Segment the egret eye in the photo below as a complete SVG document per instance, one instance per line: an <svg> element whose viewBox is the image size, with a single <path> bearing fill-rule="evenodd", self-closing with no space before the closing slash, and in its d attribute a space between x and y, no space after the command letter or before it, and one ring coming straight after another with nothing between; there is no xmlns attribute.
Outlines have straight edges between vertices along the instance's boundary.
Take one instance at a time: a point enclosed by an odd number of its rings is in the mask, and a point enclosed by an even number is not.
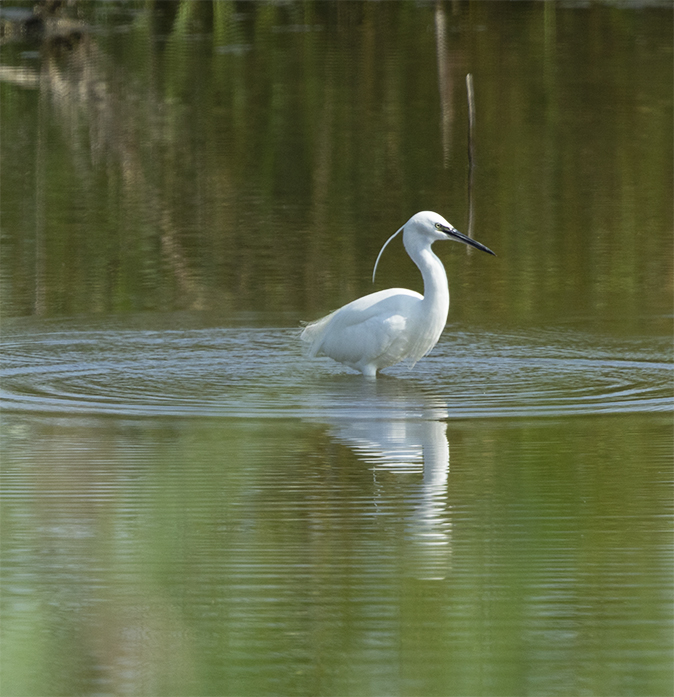
<svg viewBox="0 0 674 697"><path fill-rule="evenodd" d="M444 231L442 229L442 225L439 223L435 223L435 228L440 231Z"/></svg>

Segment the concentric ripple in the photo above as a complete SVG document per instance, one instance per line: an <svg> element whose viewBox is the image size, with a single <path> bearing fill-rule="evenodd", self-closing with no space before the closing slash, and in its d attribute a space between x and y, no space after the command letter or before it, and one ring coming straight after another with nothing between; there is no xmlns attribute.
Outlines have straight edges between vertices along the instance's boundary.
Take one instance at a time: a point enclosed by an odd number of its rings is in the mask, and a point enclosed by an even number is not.
<svg viewBox="0 0 674 697"><path fill-rule="evenodd" d="M280 417L321 418L473 418L672 411L672 369L668 341L651 339L603 340L572 333L544 333L513 335L448 330L439 345L412 370L403 363L376 381L367 381L327 359L309 361L301 355L296 329L239 327L170 330L63 328L49 326L6 332L0 347L2 359L0 405L4 410L67 414L113 414L131 416Z"/></svg>

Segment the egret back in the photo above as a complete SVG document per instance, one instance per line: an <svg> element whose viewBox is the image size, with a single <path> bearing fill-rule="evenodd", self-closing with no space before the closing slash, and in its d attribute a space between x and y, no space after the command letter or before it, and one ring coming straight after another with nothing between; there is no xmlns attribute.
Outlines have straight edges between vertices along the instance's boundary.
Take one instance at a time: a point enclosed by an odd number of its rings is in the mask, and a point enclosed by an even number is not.
<svg viewBox="0 0 674 697"><path fill-rule="evenodd" d="M300 338L307 344L309 356L325 355L359 370L374 361L378 369L392 364L406 357L410 324L423 298L419 293L405 289L395 288L377 292L356 300L328 315L306 326Z"/></svg>

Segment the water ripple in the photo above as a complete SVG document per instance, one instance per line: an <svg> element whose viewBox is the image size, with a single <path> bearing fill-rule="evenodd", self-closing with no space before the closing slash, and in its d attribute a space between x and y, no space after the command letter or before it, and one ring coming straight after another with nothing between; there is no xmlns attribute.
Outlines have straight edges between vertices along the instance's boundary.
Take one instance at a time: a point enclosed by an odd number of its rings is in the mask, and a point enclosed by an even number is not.
<svg viewBox="0 0 674 697"><path fill-rule="evenodd" d="M132 416L294 417L309 418L471 418L672 411L674 404L669 343L658 339L602 340L574 333L535 333L519 335L449 330L435 350L412 370L401 364L373 383L328 360L307 361L300 353L297 330L249 327L169 330L65 328L51 327L6 331L0 349L2 359L0 405L4 410L73 414L112 414Z"/></svg>

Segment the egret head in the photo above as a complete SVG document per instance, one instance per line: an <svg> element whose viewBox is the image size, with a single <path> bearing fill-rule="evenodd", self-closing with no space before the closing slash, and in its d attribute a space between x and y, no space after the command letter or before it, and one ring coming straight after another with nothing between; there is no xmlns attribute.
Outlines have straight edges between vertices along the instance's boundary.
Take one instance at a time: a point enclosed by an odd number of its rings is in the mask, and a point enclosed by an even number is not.
<svg viewBox="0 0 674 697"><path fill-rule="evenodd" d="M424 211L414 215L404 227L404 243L407 249L408 244L413 244L413 240L423 238L431 241L452 240L458 241L490 254L495 255L493 251L459 231L439 214L431 211Z"/></svg>
<svg viewBox="0 0 674 697"><path fill-rule="evenodd" d="M436 241L453 240L458 241L490 254L495 255L493 251L485 246L460 232L439 214L431 211L422 211L411 217L408 222L389 238L382 247L375 263L372 280L374 281L378 262L384 250L391 240L402 231L403 235L403 243L408 253L411 257L414 250L431 244Z"/></svg>

